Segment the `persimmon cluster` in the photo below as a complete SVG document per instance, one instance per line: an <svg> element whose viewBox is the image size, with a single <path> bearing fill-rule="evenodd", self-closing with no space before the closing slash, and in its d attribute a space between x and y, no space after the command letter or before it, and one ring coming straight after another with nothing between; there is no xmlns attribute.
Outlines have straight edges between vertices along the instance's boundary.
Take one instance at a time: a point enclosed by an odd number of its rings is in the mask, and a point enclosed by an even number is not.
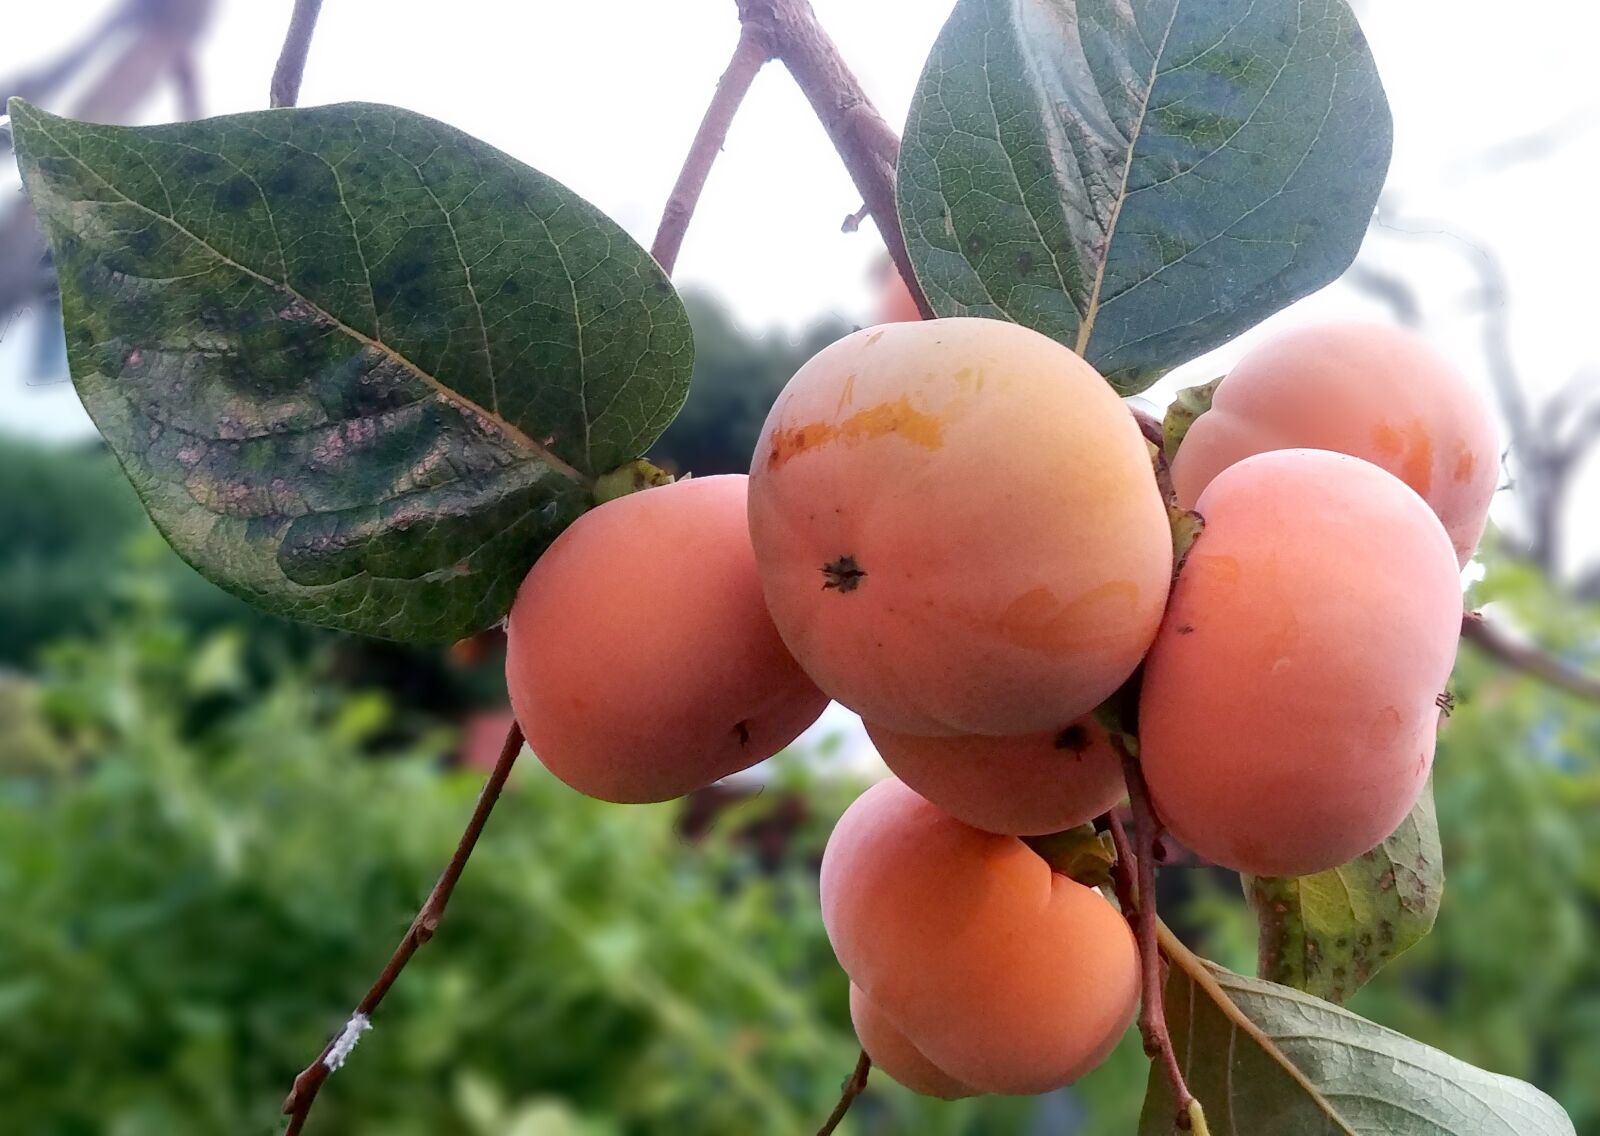
<svg viewBox="0 0 1600 1136"><path fill-rule="evenodd" d="M912 1089L939 1096L1046 1092L1099 1064L1133 1021L1140 963L1128 924L1101 892L1055 873L1021 838L1071 829L1114 809L1124 796L1122 753L1136 753L1160 820L1198 857L1245 873L1282 876L1322 872L1369 850L1395 829L1424 790L1461 620L1460 570L1480 538L1497 475L1497 445L1485 406L1450 367L1409 334L1365 324L1313 327L1279 336L1247 355L1221 384L1175 455L1167 501L1140 426L1101 375L1065 346L1020 326L990 319L903 320L866 328L820 351L789 382L767 418L747 477L690 478L599 505L569 528L530 571L509 618L507 675L513 706L533 750L556 775L589 795L623 803L671 799L770 756L796 738L833 698L858 713L894 776L869 789L840 819L822 862L821 899L828 935L851 982L851 1008L860 1040L880 1068ZM1138 719L1112 742L1095 709L1136 682ZM1173 509L1196 511L1204 526L1174 575Z"/></svg>

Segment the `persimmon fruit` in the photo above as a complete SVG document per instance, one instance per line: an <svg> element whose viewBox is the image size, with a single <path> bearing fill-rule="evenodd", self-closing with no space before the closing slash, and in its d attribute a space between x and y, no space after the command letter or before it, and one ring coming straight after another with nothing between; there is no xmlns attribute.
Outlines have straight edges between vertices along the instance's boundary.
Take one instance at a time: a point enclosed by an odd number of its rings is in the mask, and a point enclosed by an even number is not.
<svg viewBox="0 0 1600 1136"><path fill-rule="evenodd" d="M1460 565L1469 560L1482 534L1499 474L1498 440L1487 404L1461 374L1421 338L1403 328L1355 322L1313 325L1284 332L1246 354L1216 388L1211 408L1194 421L1174 458L1171 473L1180 505L1192 509L1207 485L1225 468L1252 454L1286 448L1323 448L1367 459L1404 481L1432 507L1448 532Z"/></svg>
<svg viewBox="0 0 1600 1136"><path fill-rule="evenodd" d="M968 735L929 737L901 734L867 721L866 730L884 761L907 786L960 821L989 832L1011 835L1043 835L1074 827L1105 813L1125 796L1121 763L1103 728L1089 715L1059 729L1011 737Z"/></svg>
<svg viewBox="0 0 1600 1136"><path fill-rule="evenodd" d="M1416 493L1385 471L1359 458L1317 450L1281 450L1249 457L1219 473L1196 502L1206 524L1179 573L1162 627L1146 660L1139 711L1141 762L1157 811L1176 837L1200 856L1240 872L1281 877L1330 869L1374 847L1402 821L1424 787L1431 766L1441 699L1453 664L1462 614L1456 554L1439 520Z"/></svg>
<svg viewBox="0 0 1600 1136"><path fill-rule="evenodd" d="M1137 1004L1139 967L1134 940L1124 919L1099 892L1052 873L1046 862L1015 837L985 833L954 819L891 777L872 787L848 808L829 839L820 873L824 924L840 963L860 992L856 1019L865 1044L882 1052L892 1075L906 1077L907 1086L933 1092L1040 1093L1069 1084L1104 1060L1132 1021ZM913 1056L919 1055L948 1081L935 1078ZM863 1001L878 1012L862 1014Z"/></svg>
<svg viewBox="0 0 1600 1136"><path fill-rule="evenodd" d="M1156 631L1171 579L1171 539L1145 442L1127 409L1093 367L1048 337L1001 320L955 318L865 328L825 348L803 366L781 393L762 430L752 461L749 521L764 590L774 621L793 654L823 690L870 721L902 733L1016 735L1054 729L1091 709L1119 686L1137 665Z"/></svg>
<svg viewBox="0 0 1600 1136"><path fill-rule="evenodd" d="M976 1090L962 1084L937 1067L910 1042L858 986L850 983L849 999L852 1021L859 1041L877 1069L905 1087L922 1094L947 1099L956 1099L976 1095Z"/></svg>
<svg viewBox="0 0 1600 1136"><path fill-rule="evenodd" d="M589 796L616 802L649 802L674 798L773 755L815 720L828 702L786 650L765 608L746 524L747 477L727 475L681 481L614 499L585 513L554 541L522 583L508 619L506 677L512 706L533 752L557 777Z"/></svg>

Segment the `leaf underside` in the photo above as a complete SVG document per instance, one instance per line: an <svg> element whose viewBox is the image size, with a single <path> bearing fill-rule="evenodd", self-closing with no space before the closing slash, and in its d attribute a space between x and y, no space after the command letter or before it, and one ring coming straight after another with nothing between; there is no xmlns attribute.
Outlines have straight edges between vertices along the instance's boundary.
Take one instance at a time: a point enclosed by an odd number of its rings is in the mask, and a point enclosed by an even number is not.
<svg viewBox="0 0 1600 1136"><path fill-rule="evenodd" d="M1004 317L1043 332L1078 351L1125 394L1146 388L1165 371L1224 342L1339 275L1355 256L1388 167L1393 127L1374 61L1345 0L962 0L934 47L913 102L899 164L899 214L919 282L937 314Z"/></svg>
<svg viewBox="0 0 1600 1136"><path fill-rule="evenodd" d="M1444 879L1439 833L1430 786L1396 831L1378 847L1348 863L1322 873L1300 878L1246 877L1245 890L1260 925L1260 976L1334 1002L1345 1002L1383 966L1423 938L1431 930L1442 899Z"/></svg>
<svg viewBox="0 0 1600 1136"><path fill-rule="evenodd" d="M1240 977L1178 949L1173 955L1165 996L1167 1022L1187 1085L1203 1105L1211 1133L1256 1136L1574 1136L1573 1123L1552 1099L1525 1083L1478 1069L1314 997L1270 982ZM1175 1107L1159 1065L1153 1066L1139 1136L1173 1136Z"/></svg>
<svg viewBox="0 0 1600 1136"><path fill-rule="evenodd" d="M639 455L670 421L686 394L693 345L682 305L660 269L619 227L558 183L453 128L397 108L358 104L264 112L149 128L108 127L57 118L16 99L9 106L23 179L50 240L60 280L72 375L83 402L166 537L205 576L263 608L299 619L390 638L444 640L470 633L498 620L537 554L588 505L593 478Z"/></svg>

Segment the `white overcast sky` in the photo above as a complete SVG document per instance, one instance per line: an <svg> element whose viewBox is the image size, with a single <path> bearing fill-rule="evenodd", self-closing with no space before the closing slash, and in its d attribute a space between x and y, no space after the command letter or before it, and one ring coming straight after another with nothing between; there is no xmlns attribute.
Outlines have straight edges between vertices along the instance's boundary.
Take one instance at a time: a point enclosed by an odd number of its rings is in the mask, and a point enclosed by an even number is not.
<svg viewBox="0 0 1600 1136"><path fill-rule="evenodd" d="M1586 369L1600 382L1595 273L1600 254L1595 185L1600 169L1600 96L1594 95L1592 46L1600 40L1600 5L1578 0L1370 0L1360 5L1398 124L1389 190L1400 211L1470 234L1504 258L1512 284L1513 350L1530 389L1548 392ZM460 126L551 174L596 203L646 245L701 112L738 34L733 0L327 0L307 71L302 104L362 99L402 105ZM794 328L826 310L861 319L868 307L868 268L881 247L870 227L846 236L838 226L860 201L802 97L782 69L770 65L757 80L714 171L679 261L678 280L717 289L752 329ZM813 0L820 17L890 123L902 123L918 72L952 0ZM260 109L291 4L286 0L221 0L200 63L208 114ZM1430 336L1481 383L1482 360L1464 251L1444 243L1385 238L1368 241L1372 263L1403 270L1423 287ZM23 380L33 330L20 320L0 342L0 429L71 436L89 428L67 383ZM73 40L110 6L110 0L7 3L0 27L0 77L16 74ZM1479 158L1495 144L1569 123L1585 124L1577 137L1543 160L1485 173ZM1279 321L1378 309L1338 284L1279 317ZM1163 382L1153 396L1209 373L1241 349L1237 344ZM167 94L148 108L147 120L173 117L176 103ZM16 193L14 172L0 170L0 194Z"/></svg>

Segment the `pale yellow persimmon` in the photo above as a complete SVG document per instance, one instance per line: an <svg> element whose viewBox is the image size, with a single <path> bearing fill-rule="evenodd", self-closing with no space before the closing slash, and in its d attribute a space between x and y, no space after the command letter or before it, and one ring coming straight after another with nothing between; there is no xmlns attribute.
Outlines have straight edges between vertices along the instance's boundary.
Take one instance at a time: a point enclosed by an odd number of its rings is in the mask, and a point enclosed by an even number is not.
<svg viewBox="0 0 1600 1136"><path fill-rule="evenodd" d="M1070 1083L1103 1061L1133 1020L1138 995L1139 962L1126 921L1100 893L1056 874L1019 839L982 832L953 819L892 777L867 790L844 814L826 846L821 873L821 900L827 933L844 970L907 1046L964 1091L1026 1094L1046 1092ZM908 1079L925 1074L892 1037L875 1041L892 1049ZM948 1090L952 1085L930 1080L924 1083ZM873 1021L864 1040L873 1040Z"/></svg>
<svg viewBox="0 0 1600 1136"><path fill-rule="evenodd" d="M1196 502L1206 524L1178 576L1165 620L1146 661L1139 712L1141 762L1158 812L1177 838L1205 859L1242 872L1282 876L1316 873L1354 858L1386 838L1414 804L1430 772L1441 702L1455 655L1461 618L1460 582L1454 550L1437 517L1411 489L1383 470L1358 458L1317 450L1281 450L1246 458L1218 475Z"/></svg>
<svg viewBox="0 0 1600 1136"><path fill-rule="evenodd" d="M1249 352L1216 388L1211 408L1192 425L1171 466L1179 503L1191 508L1207 485L1225 468L1252 454L1283 448L1317 448L1354 455L1379 465L1414 489L1441 518L1460 564L1469 560L1481 536L1499 474L1499 450L1495 427L1484 399L1451 364L1414 333L1392 326L1352 322L1317 325L1288 330Z"/></svg>
<svg viewBox="0 0 1600 1136"><path fill-rule="evenodd" d="M885 325L856 332L813 356L784 388L766 422L751 463L750 526L769 609L790 650L824 691L877 724L903 733L1016 735L1057 728L1097 705L1130 675L1153 637L1169 587L1172 545L1143 437L1127 409L1090 365L1047 337L1008 322L962 318Z"/></svg>
<svg viewBox="0 0 1600 1136"><path fill-rule="evenodd" d="M876 1070L887 1075L903 1086L921 1094L947 1099L956 1099L976 1095L975 1090L958 1082L929 1061L853 982L848 993L852 1020L860 1044L870 1057Z"/></svg>
<svg viewBox="0 0 1600 1136"><path fill-rule="evenodd" d="M886 764L910 788L960 821L989 832L1013 835L1043 835L1083 824L1104 813L1125 796L1122 766L1103 728L1089 715L1061 729L1011 737L968 735L926 737L897 733L867 721L866 730Z"/></svg>
<svg viewBox="0 0 1600 1136"><path fill-rule="evenodd" d="M507 685L514 711L535 754L555 775L583 793L616 803L669 800L757 762L780 750L819 716L827 701L786 650L765 608L746 526L747 477L731 475L693 479L639 492L596 507L567 528L535 564L518 592L507 626Z"/></svg>

